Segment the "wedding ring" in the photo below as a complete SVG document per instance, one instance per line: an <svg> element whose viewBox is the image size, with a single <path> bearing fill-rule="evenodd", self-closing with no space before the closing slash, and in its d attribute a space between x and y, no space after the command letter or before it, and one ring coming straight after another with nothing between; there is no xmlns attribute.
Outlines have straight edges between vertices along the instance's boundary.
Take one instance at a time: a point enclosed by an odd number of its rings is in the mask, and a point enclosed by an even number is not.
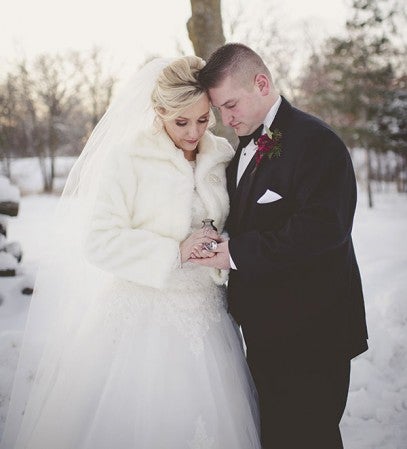
<svg viewBox="0 0 407 449"><path fill-rule="evenodd" d="M210 241L212 242L207 242L203 243L203 246L206 250L210 251L214 251L216 250L218 245L216 241L214 240Z"/></svg>

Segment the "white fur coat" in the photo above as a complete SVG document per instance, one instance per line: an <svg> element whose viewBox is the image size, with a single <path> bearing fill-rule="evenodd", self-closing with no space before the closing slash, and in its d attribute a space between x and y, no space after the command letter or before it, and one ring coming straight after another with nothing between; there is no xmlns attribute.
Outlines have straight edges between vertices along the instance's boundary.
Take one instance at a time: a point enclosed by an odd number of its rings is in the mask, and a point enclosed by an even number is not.
<svg viewBox="0 0 407 449"><path fill-rule="evenodd" d="M114 152L110 155L103 171L101 184L91 222L90 230L85 241L85 253L90 262L120 278L142 285L163 289L173 270L180 269L179 245L190 233L193 191L195 187L203 202L207 213L205 218L213 218L220 233L223 229L229 209L229 202L226 188L225 169L233 154L232 146L223 138L218 137L207 131L199 143L199 151L196 162L195 179L193 171L181 150L177 149L164 130L155 131L141 133L129 150ZM218 270L212 270L211 275L217 283L225 281L225 275L221 276Z"/></svg>

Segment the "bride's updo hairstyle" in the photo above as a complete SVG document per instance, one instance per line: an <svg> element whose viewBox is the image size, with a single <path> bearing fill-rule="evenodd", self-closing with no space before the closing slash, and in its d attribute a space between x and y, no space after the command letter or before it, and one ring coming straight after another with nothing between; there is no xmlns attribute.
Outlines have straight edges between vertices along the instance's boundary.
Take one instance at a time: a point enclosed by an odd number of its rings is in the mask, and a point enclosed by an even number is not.
<svg viewBox="0 0 407 449"><path fill-rule="evenodd" d="M199 72L206 64L204 60L196 56L186 56L175 60L163 69L157 80L156 85L152 93L152 103L154 110L158 117L164 121L168 121L174 119L179 116L181 112L199 101L202 96L207 95L205 90L198 81ZM213 125L215 121L213 113L211 110L209 126Z"/></svg>

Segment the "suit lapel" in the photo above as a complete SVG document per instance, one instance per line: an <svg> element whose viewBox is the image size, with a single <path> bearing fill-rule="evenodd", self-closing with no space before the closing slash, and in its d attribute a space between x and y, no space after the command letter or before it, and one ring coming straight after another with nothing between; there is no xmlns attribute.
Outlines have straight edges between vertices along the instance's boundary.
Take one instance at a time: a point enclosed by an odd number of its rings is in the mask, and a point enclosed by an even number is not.
<svg viewBox="0 0 407 449"><path fill-rule="evenodd" d="M226 169L227 187L230 203L230 211L229 215L227 219L226 227L231 235L234 233L236 222L236 214L238 207L236 206L237 192L236 184L237 180L237 173L238 165L242 149L239 143L234 157Z"/></svg>
<svg viewBox="0 0 407 449"><path fill-rule="evenodd" d="M256 162L255 157L254 155L243 174L235 193L231 206L234 210L234 214L236 218L235 224L237 229L239 229L245 217L247 217L247 210L250 205L250 199L251 193L257 172L266 163L267 156L264 156L256 168ZM270 129L279 129L283 132L292 109L290 103L282 96L282 101L275 118L270 126ZM236 165L234 177L236 184L237 174L237 167Z"/></svg>
<svg viewBox="0 0 407 449"><path fill-rule="evenodd" d="M245 170L240 180L236 191L237 215L237 225L238 227L243 217L245 211L248 204L248 200L254 177L255 173L254 171L256 167L255 156L253 156Z"/></svg>
<svg viewBox="0 0 407 449"><path fill-rule="evenodd" d="M231 201L236 191L237 176L237 172L240 156L242 149L239 145L232 160L231 161L226 170L227 181L228 187L228 191Z"/></svg>

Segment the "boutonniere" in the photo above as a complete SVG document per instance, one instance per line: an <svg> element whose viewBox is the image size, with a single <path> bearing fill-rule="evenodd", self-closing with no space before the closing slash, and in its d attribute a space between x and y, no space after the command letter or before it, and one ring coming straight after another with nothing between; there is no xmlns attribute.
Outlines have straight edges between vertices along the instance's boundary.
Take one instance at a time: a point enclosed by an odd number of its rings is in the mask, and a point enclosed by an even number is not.
<svg viewBox="0 0 407 449"><path fill-rule="evenodd" d="M277 128L272 131L265 125L266 134L261 135L258 139L256 143L258 147L255 153L256 167L257 167L263 157L267 155L270 159L273 157L280 157L282 149L280 143L282 136L282 134Z"/></svg>

